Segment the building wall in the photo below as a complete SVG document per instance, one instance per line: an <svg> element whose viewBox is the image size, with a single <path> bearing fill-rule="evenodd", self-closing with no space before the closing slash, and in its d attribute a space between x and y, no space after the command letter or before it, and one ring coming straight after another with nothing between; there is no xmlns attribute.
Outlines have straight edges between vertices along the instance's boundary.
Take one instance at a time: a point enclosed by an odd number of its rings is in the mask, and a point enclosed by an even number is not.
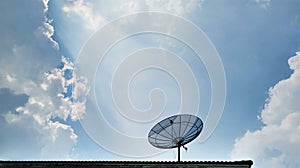
<svg viewBox="0 0 300 168"><path fill-rule="evenodd" d="M124 168L152 168L156 167L167 168L230 168L228 167L235 168L250 168L254 162L249 160L247 161L222 162L201 161L197 162L198 161L192 162L152 162L144 161L146 162L128 161L72 161L0 161L0 168L13 168L17 167L22 168L22 167L35 168L62 168L66 167L71 168Z"/></svg>

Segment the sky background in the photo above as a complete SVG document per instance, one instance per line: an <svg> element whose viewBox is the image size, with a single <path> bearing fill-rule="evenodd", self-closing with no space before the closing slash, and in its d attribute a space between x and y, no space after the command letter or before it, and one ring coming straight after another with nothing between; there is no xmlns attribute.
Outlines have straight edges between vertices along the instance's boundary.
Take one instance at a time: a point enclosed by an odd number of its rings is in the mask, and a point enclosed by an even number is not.
<svg viewBox="0 0 300 168"><path fill-rule="evenodd" d="M182 160L241 160L250 159L255 162L255 167L299 167L300 142L300 1L296 0L281 1L277 0L238 0L222 1L216 0L118 1L78 0L73 1L65 0L31 0L27 1L17 0L2 0L0 4L0 151L0 160L176 160L177 150L169 150L158 155L140 158L128 157L109 152L91 139L79 121L88 113L92 112L85 106L91 91L95 91L97 102L102 109L102 114L113 128L131 136L146 137L148 132L155 123L170 115L177 114L180 102L179 87L175 80L166 73L153 69L137 75L129 89L133 104L140 109L146 109L150 106L147 96L150 89L157 87L162 88L168 96L165 113L155 120L144 124L128 121L116 111L108 88L116 65L130 53L144 47L156 47L174 52L187 63L196 77L200 98L198 115L205 121L209 109L211 96L209 76L202 61L184 45L174 39L156 34L144 34L126 39L114 46L99 65L94 82L99 88L89 88L89 83L84 76L73 74L80 51L92 35L103 26L122 16L139 12L152 11L165 12L185 18L201 29L208 37L220 55L226 77L226 98L223 114L213 134L205 141L200 143L198 139L187 145L188 151L182 153ZM100 134L106 130L94 128ZM132 144L124 144L130 150Z"/></svg>

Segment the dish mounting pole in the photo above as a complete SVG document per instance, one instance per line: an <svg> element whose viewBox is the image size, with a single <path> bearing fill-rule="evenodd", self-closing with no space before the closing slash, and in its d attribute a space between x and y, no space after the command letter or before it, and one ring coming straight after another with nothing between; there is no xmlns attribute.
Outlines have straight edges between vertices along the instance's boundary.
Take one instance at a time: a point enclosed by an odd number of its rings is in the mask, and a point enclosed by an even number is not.
<svg viewBox="0 0 300 168"><path fill-rule="evenodd" d="M180 162L180 148L182 145L183 139L180 139L178 143L177 142L178 150L178 162Z"/></svg>
<svg viewBox="0 0 300 168"><path fill-rule="evenodd" d="M180 162L180 150L181 144L179 142L178 147L178 162Z"/></svg>

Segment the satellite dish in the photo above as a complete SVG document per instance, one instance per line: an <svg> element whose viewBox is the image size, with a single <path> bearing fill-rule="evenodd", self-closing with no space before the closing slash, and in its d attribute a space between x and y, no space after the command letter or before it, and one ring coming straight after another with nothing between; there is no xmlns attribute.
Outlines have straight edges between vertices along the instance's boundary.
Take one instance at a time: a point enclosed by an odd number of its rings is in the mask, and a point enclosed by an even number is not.
<svg viewBox="0 0 300 168"><path fill-rule="evenodd" d="M161 121L154 126L150 131L148 135L148 139L149 143L155 147L165 149L176 148L177 146L178 150L178 162L180 162L180 147L184 147L187 151L187 149L184 145L190 142L196 138L200 133L201 132L203 127L203 123L201 119L196 116L188 114L181 114L179 115L175 115L167 118Z"/></svg>

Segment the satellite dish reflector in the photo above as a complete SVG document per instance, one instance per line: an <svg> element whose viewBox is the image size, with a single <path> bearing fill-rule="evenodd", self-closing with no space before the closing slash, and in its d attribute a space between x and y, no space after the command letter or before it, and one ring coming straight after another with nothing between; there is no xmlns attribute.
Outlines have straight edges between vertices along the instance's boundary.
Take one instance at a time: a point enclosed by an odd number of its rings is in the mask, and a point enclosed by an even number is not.
<svg viewBox="0 0 300 168"><path fill-rule="evenodd" d="M167 118L161 121L154 126L150 131L148 135L148 139L149 143L155 147L165 149L176 148L177 146L178 150L178 161L180 161L180 147L182 146L186 149L188 149L183 146L196 138L200 133L201 132L203 127L203 123L201 119L196 116L188 114L181 114L179 115L175 115Z"/></svg>

